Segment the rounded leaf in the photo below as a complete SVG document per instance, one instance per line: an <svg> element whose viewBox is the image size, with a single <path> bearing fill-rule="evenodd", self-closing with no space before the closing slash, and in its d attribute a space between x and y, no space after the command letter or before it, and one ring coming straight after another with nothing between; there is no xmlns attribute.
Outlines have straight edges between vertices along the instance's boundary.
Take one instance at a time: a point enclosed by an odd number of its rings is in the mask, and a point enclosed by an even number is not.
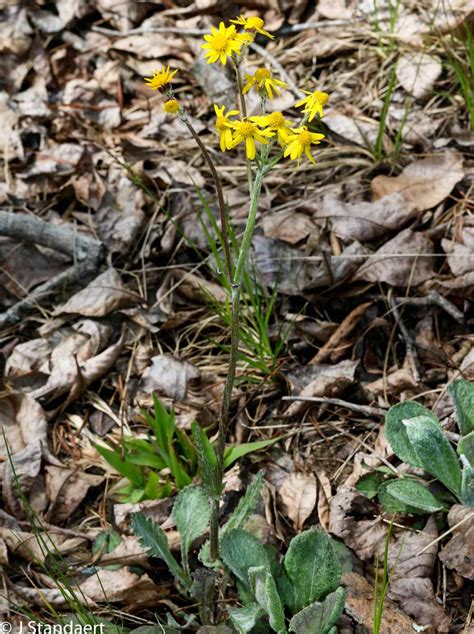
<svg viewBox="0 0 474 634"><path fill-rule="evenodd" d="M439 427L439 422L434 414L415 401L405 401L390 408L387 414L385 422L385 435L390 446L399 459L415 467L423 468L408 438L405 425L402 421L422 415L430 417Z"/></svg>

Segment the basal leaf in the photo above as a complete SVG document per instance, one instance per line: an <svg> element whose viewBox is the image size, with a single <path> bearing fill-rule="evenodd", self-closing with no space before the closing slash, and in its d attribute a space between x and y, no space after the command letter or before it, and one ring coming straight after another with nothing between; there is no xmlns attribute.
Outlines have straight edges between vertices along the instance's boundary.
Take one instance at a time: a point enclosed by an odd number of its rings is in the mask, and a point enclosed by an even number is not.
<svg viewBox="0 0 474 634"><path fill-rule="evenodd" d="M474 384L464 379L460 379L455 381L449 386L448 391L454 403L459 427L462 436L467 436L469 433L474 432Z"/></svg>
<svg viewBox="0 0 474 634"><path fill-rule="evenodd" d="M296 614L290 621L290 632L295 632L295 634L328 634L339 618L343 611L345 599L345 590L340 586L336 591L329 594L323 602L316 602L311 604Z"/></svg>
<svg viewBox="0 0 474 634"><path fill-rule="evenodd" d="M417 457L418 462L423 469L439 480L454 494L459 498L461 483L461 471L457 455L438 424L429 416L422 415L404 421L408 439Z"/></svg>
<svg viewBox="0 0 474 634"><path fill-rule="evenodd" d="M474 431L468 434L460 439L457 446L457 452L459 456L464 456L471 466L474 467Z"/></svg>
<svg viewBox="0 0 474 634"><path fill-rule="evenodd" d="M400 479L390 481L386 489L387 493L397 500L404 504L413 506L427 513L437 512L443 509L443 505L433 496L426 486L422 484L418 481L410 478Z"/></svg>
<svg viewBox="0 0 474 634"><path fill-rule="evenodd" d="M332 546L330 537L321 529L310 529L293 538L284 559L284 566L290 579L295 587L295 604L292 611L300 610L329 593L336 590L339 586L341 574L341 568Z"/></svg>
<svg viewBox="0 0 474 634"><path fill-rule="evenodd" d="M260 619L265 613L263 609L256 602L247 604L244 608L237 608L229 610L229 616L234 626L237 630L239 634L247 634L253 631L258 619Z"/></svg>
<svg viewBox="0 0 474 634"><path fill-rule="evenodd" d="M403 513L415 515L425 514L426 512L413 505L414 501L407 504L392 496L388 491L388 487L396 481L392 479L385 482L379 487L378 498L384 509L388 513Z"/></svg>
<svg viewBox="0 0 474 634"><path fill-rule="evenodd" d="M474 468L468 465L464 465L462 472L461 494L460 498L463 503L467 506L474 507Z"/></svg>
<svg viewBox="0 0 474 634"><path fill-rule="evenodd" d="M385 435L390 446L399 459L411 465L419 468L423 468L414 450L411 446L403 421L422 415L429 417L439 426L436 416L417 402L413 401L405 401L390 408L387 414L385 422Z"/></svg>
<svg viewBox="0 0 474 634"><path fill-rule="evenodd" d="M363 475L357 482L355 486L356 489L369 499L374 498L377 494L379 488L384 479L384 474L378 471L374 471Z"/></svg>
<svg viewBox="0 0 474 634"><path fill-rule="evenodd" d="M181 490L177 497L173 507L172 514L173 519L180 534L182 560L186 571L189 571L188 560L188 555L192 542L204 533L209 524L210 518L210 511L209 500L202 488L198 486L190 485Z"/></svg>
<svg viewBox="0 0 474 634"><path fill-rule="evenodd" d="M196 446L201 473L203 483L209 495L214 496L220 495L221 489L221 484L216 481L216 475L217 457L214 449L207 436L197 422L192 422L192 433L194 442Z"/></svg>
<svg viewBox="0 0 474 634"><path fill-rule="evenodd" d="M270 569L270 561L267 553L263 545L251 534L241 529L235 529L226 533L222 538L220 546L220 550L221 558L224 563L241 582L249 586L248 570L252 567L264 566Z"/></svg>
<svg viewBox="0 0 474 634"><path fill-rule="evenodd" d="M187 588L190 588L190 583L182 569L172 554L168 542L166 535L159 525L149 518L141 514L135 513L131 515L131 525L134 532L139 538L141 545L149 550L152 556L160 558L165 561L170 571L180 584Z"/></svg>
<svg viewBox="0 0 474 634"><path fill-rule="evenodd" d="M249 568L248 572L249 580L251 589L258 603L264 610L268 616L270 625L276 633L286 632L285 625L285 618L283 608L274 579L267 567L263 566Z"/></svg>
<svg viewBox="0 0 474 634"><path fill-rule="evenodd" d="M136 466L127 461L126 457L123 461L118 450L115 451L98 444L93 445L100 454L118 473L132 482L137 487L145 487L145 478L142 470Z"/></svg>

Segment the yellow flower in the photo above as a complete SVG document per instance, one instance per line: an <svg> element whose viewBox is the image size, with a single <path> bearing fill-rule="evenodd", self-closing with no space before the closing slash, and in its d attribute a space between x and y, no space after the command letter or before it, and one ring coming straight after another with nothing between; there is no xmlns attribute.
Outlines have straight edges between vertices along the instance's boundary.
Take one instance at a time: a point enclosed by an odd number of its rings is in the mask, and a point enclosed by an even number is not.
<svg viewBox="0 0 474 634"><path fill-rule="evenodd" d="M322 139L325 138L325 135L316 133L309 132L306 126L303 127L292 129L294 134L289 136L288 144L284 152L285 158L289 155L292 160L299 159L304 152L309 160L316 165L316 162L311 154L310 149L311 144L319 144Z"/></svg>
<svg viewBox="0 0 474 634"><path fill-rule="evenodd" d="M264 144L268 144L268 137L272 137L275 133L267 129L263 130L259 129L255 124L245 119L243 120L234 122L232 127L235 129L234 140L232 144L232 148L236 147L240 142L245 142L247 158L251 160L255 158L256 154L256 148L255 141Z"/></svg>
<svg viewBox="0 0 474 634"><path fill-rule="evenodd" d="M276 132L279 144L282 148L286 146L291 133L288 126L292 123L290 121L286 120L281 112L276 111L268 115L262 116L254 116L249 118L262 127L267 127L271 130Z"/></svg>
<svg viewBox="0 0 474 634"><path fill-rule="evenodd" d="M176 114L179 110L180 109L179 102L175 99L170 99L163 104L163 108L166 113L171 114Z"/></svg>
<svg viewBox="0 0 474 634"><path fill-rule="evenodd" d="M161 71L155 70L153 76L150 78L144 78L145 83L153 90L158 90L161 92L165 92L169 87L174 76L178 72L177 70L171 71L169 66L165 67L162 67Z"/></svg>
<svg viewBox="0 0 474 634"><path fill-rule="evenodd" d="M220 149L223 151L233 148L233 137L232 130L233 122L230 121L228 117L239 114L239 110L231 110L226 114L224 114L225 106L220 107L214 104L214 108L216 116L216 128L220 135Z"/></svg>
<svg viewBox="0 0 474 634"><path fill-rule="evenodd" d="M224 22L220 22L219 29L211 26L211 34L203 36L207 43L201 45L201 49L208 49L205 55L208 64L217 62L218 60L225 66L228 57L231 57L234 53L238 54L244 42L241 36L236 32L236 28L232 25L226 28Z"/></svg>
<svg viewBox="0 0 474 634"><path fill-rule="evenodd" d="M317 91L312 92L302 91L308 96L295 104L296 107L300 107L304 105L305 107L302 112L306 115L308 115L308 121L312 121L317 113L321 117L324 115L323 108L327 103L329 98L328 94L323 92Z"/></svg>
<svg viewBox="0 0 474 634"><path fill-rule="evenodd" d="M239 17L233 20L230 20L230 22L244 27L245 30L254 30L261 34L266 36L274 40L274 36L273 36L262 28L264 25L264 20L256 16L252 16L245 18L242 14Z"/></svg>
<svg viewBox="0 0 474 634"><path fill-rule="evenodd" d="M247 81L246 85L244 86L243 93L246 94L252 86L256 86L258 91L262 91L266 90L269 98L273 100L273 89L278 97L280 94L279 88L286 88L287 84L283 81L272 78L271 72L265 68L260 68L252 75L246 74L245 77Z"/></svg>

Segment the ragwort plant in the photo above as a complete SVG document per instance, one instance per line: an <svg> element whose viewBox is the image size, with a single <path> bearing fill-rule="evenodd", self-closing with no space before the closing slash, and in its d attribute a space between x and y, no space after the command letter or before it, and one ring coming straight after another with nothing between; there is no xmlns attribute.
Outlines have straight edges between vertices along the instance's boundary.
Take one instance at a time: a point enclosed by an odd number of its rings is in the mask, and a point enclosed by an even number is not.
<svg viewBox="0 0 474 634"><path fill-rule="evenodd" d="M172 555L164 530L140 513L133 516L132 527L152 555L162 558L171 572L181 593L199 603L201 625L225 622L241 633L274 631L280 634L290 631L299 633L334 634L337 630L335 624L344 606L344 592L340 585L341 568L332 541L322 530L308 530L293 539L282 562L276 549L263 545L244 528L257 502L263 481L261 472L254 480L225 524L219 527L219 509L222 496L226 440L233 387L235 383L241 333L240 320L241 299L263 179L284 157L299 162L303 157L316 164L310 149L325 137L307 127L317 116L321 117L329 95L318 90L304 91L306 96L294 105L301 110L301 120L295 124L279 111L267 111L267 103L287 87L283 81L274 77L269 69L263 67L252 73L242 72L246 53L256 34L271 38L261 18L240 15L227 26L222 22L207 35L202 46L209 64L230 62L234 69L240 104L229 110L222 104L214 104L215 124L221 152L229 152L244 145L250 204L245 229L238 245L230 228L222 185L213 159L193 127L182 104L175 95L172 84L177 71L164 67L145 80L149 87L160 92L164 99L163 107L166 113L179 117L197 144L210 171L216 192L220 224L218 236L223 256L222 263L226 278L222 285L228 293L231 310L231 338L228 370L224 388L216 443L212 445L205 434L201 434L194 428L193 438L198 451L202 486L188 485L179 492L173 508L173 519L180 534L181 563ZM242 607L221 613L215 595L216 579L224 596L230 574L234 578ZM208 532L209 538L200 549L199 558L203 566L192 572L189 554L193 542ZM247 116L246 95L252 89L260 95L261 111L259 115Z"/></svg>
<svg viewBox="0 0 474 634"><path fill-rule="evenodd" d="M234 67L239 97L239 107L227 111L224 105L214 104L220 149L224 152L230 151L242 144L245 148L250 205L246 226L237 252L234 258L228 227L228 215L222 186L214 161L188 118L186 110L174 94L172 83L177 71L168 66L156 71L145 81L150 88L159 91L165 99L163 105L165 112L179 117L197 144L211 173L216 191L220 220L225 269L229 287L232 318L229 363L221 410L216 451L217 462L213 471L214 488L211 497L211 520L210 551L211 559L216 560L218 556L218 512L222 490L223 462L232 391L235 382L239 343L239 317L242 282L255 225L260 195L264 177L282 158L288 157L299 162L303 155L315 165L315 160L311 152L311 146L320 143L325 135L309 131L307 124L317 116L323 116L323 108L328 100L328 95L320 91L305 91L306 97L295 104L302 112L302 120L293 127L281 112L266 112L266 103L288 86L282 81L275 78L267 68L259 68L254 74L246 73L242 78L242 68L248 47L252 43L256 33L272 38L263 28L264 24L262 18L238 16L228 27L221 21L218 28L212 27L210 34L204 36L203 48L208 62L225 65L229 61ZM257 91L261 99L262 111L260 115L247 117L245 94L253 89Z"/></svg>

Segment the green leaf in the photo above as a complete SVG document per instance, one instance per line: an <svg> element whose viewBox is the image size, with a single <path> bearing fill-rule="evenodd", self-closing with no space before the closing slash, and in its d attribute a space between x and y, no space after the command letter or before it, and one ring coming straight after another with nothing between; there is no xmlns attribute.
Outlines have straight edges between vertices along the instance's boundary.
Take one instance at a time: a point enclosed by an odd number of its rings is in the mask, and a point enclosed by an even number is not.
<svg viewBox="0 0 474 634"><path fill-rule="evenodd" d="M390 446L399 459L415 467L424 468L420 462L416 453L412 447L407 435L406 427L402 421L423 415L429 417L440 427L437 419L434 414L415 401L405 401L390 408L387 414L385 422L385 435Z"/></svg>
<svg viewBox="0 0 474 634"><path fill-rule="evenodd" d="M355 486L356 489L369 499L374 498L377 494L379 488L384 479L384 474L377 471L375 471L370 473L364 474L358 481Z"/></svg>
<svg viewBox="0 0 474 634"><path fill-rule="evenodd" d="M248 603L245 607L228 610L229 616L234 626L237 630L239 634L247 634L253 631L258 619L260 619L265 613L263 609L256 603Z"/></svg>
<svg viewBox="0 0 474 634"><path fill-rule="evenodd" d="M345 590L340 586L335 592L329 594L322 603L316 602L311 604L296 614L290 621L290 631L299 634L328 634L336 623L343 611L345 599Z"/></svg>
<svg viewBox="0 0 474 634"><path fill-rule="evenodd" d="M265 611L268 614L270 626L277 632L286 632L284 612L274 579L268 568L263 566L249 568L248 575L251 589L258 603Z"/></svg>
<svg viewBox="0 0 474 634"><path fill-rule="evenodd" d="M279 441L280 437L276 438L235 445L226 448L224 454L224 469L226 469L240 458L248 454L262 449Z"/></svg>
<svg viewBox="0 0 474 634"><path fill-rule="evenodd" d="M254 478L251 483L247 488L244 495L239 501L235 509L227 521L222 531L223 534L235 529L241 528L253 513L257 504L263 485L263 481L264 475L263 471L259 471Z"/></svg>
<svg viewBox="0 0 474 634"><path fill-rule="evenodd" d="M384 509L388 513L402 513L418 515L426 513L412 504L406 504L390 495L387 490L389 485L390 485L396 481L394 478L383 483L380 487L378 493L378 498Z"/></svg>
<svg viewBox="0 0 474 634"><path fill-rule="evenodd" d="M290 579L295 587L295 604L292 611L299 610L318 600L326 594L335 590L340 586L341 568L332 546L331 539L322 529L310 529L293 538L284 559L284 566Z"/></svg>
<svg viewBox="0 0 474 634"><path fill-rule="evenodd" d="M467 506L474 507L474 468L468 465L464 465L462 472L461 494L460 497L461 501Z"/></svg>
<svg viewBox="0 0 474 634"><path fill-rule="evenodd" d="M220 550L221 558L224 563L241 582L249 586L248 570L252 567L264 566L270 569L270 561L267 553L263 545L259 542L257 538L242 529L235 529L226 533L222 538L220 546Z"/></svg>
<svg viewBox="0 0 474 634"><path fill-rule="evenodd" d="M425 512L430 513L440 511L445 507L433 496L426 486L422 484L418 481L410 478L394 480L388 483L386 490L389 495L404 504L413 506Z"/></svg>
<svg viewBox="0 0 474 634"><path fill-rule="evenodd" d="M417 457L418 462L425 471L438 479L454 494L459 498L461 483L461 471L458 458L454 450L444 434L439 424L430 417L423 415L404 421L408 439Z"/></svg>
<svg viewBox="0 0 474 634"><path fill-rule="evenodd" d="M469 433L474 432L474 384L464 379L460 379L455 381L449 386L448 391L454 403L456 411L459 428L462 436L467 436Z"/></svg>
<svg viewBox="0 0 474 634"><path fill-rule="evenodd" d="M189 577L188 554L193 541L199 537L205 532L210 520L210 508L208 498L201 487L191 485L186 487L180 491L173 506L172 515L173 519L180 534L181 546L181 553L183 565Z"/></svg>
<svg viewBox="0 0 474 634"><path fill-rule="evenodd" d="M172 554L168 542L166 534L157 523L141 514L135 513L131 517L131 525L134 532L139 538L141 545L145 548L149 549L152 556L160 558L166 563L170 571L179 583L183 585L188 590L191 585L184 572Z"/></svg>
<svg viewBox="0 0 474 634"><path fill-rule="evenodd" d="M469 434L461 438L457 446L457 451L458 455L462 456L462 454L472 467L474 467L474 432L470 432Z"/></svg>
<svg viewBox="0 0 474 634"><path fill-rule="evenodd" d="M145 492L147 499L151 499L151 500L160 498L159 481L159 476L156 472L152 471L148 473L147 481L145 488Z"/></svg>
<svg viewBox="0 0 474 634"><path fill-rule="evenodd" d="M144 487L145 483L145 478L142 470L131 464L127 460L123 461L119 450L115 451L98 444L94 444L95 448L99 453L118 473L132 482L136 487Z"/></svg>

